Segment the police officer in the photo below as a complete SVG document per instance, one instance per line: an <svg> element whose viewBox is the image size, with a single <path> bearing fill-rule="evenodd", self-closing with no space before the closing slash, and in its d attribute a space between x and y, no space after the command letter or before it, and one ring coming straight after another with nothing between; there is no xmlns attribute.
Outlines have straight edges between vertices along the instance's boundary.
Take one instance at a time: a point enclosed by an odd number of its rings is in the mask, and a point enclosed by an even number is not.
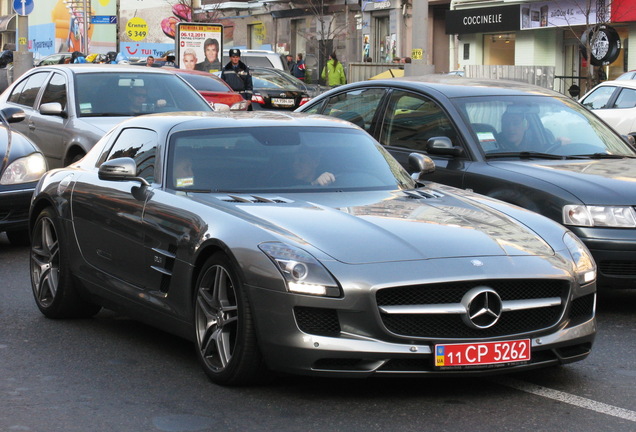
<svg viewBox="0 0 636 432"><path fill-rule="evenodd" d="M230 62L222 69L221 77L232 89L238 92L247 100L251 100L253 92L252 76L248 67L240 59L241 54L239 49L234 48L229 50Z"/></svg>

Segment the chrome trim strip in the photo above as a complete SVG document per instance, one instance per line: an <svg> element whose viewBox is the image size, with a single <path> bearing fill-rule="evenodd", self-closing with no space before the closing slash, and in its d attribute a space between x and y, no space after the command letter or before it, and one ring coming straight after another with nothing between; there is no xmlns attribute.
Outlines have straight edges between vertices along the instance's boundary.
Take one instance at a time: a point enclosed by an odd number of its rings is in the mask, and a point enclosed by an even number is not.
<svg viewBox="0 0 636 432"><path fill-rule="evenodd" d="M379 310L383 313L390 314L466 314L466 307L460 303L450 303L448 304L412 305L379 306ZM562 304L562 299L559 297L550 297L552 298L517 300L502 301L502 312L558 306Z"/></svg>
<svg viewBox="0 0 636 432"><path fill-rule="evenodd" d="M172 276L172 273L163 268L154 266L151 266L152 269L161 273L162 274L169 276Z"/></svg>
<svg viewBox="0 0 636 432"><path fill-rule="evenodd" d="M166 257L171 259L175 259L176 258L176 254L160 249L154 248L152 248L152 252L153 251Z"/></svg>
<svg viewBox="0 0 636 432"><path fill-rule="evenodd" d="M15 190L5 191L0 191L0 195L1 195L22 194L26 192L33 193L35 189L36 188L30 188L26 189Z"/></svg>

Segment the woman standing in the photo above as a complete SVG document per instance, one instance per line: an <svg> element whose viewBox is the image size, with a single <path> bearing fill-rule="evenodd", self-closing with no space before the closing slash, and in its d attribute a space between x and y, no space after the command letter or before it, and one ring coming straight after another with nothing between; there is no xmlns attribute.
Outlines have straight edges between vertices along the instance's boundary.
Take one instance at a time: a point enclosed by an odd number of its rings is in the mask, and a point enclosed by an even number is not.
<svg viewBox="0 0 636 432"><path fill-rule="evenodd" d="M339 85L346 84L346 78L343 65L338 61L335 52L330 55L327 63L321 74L321 78L326 81L326 84L333 87Z"/></svg>

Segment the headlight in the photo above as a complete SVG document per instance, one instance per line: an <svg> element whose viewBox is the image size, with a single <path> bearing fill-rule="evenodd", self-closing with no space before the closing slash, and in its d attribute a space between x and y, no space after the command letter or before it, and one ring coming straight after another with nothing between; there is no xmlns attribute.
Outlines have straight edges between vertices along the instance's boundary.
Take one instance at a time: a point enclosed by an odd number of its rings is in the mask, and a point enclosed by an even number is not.
<svg viewBox="0 0 636 432"><path fill-rule="evenodd" d="M627 228L632 228L636 227L636 213L632 207L628 206L595 206L573 205L566 205L563 209L563 220L565 225Z"/></svg>
<svg viewBox="0 0 636 432"><path fill-rule="evenodd" d="M307 252L299 248L282 243L273 243L264 243L258 246L274 263L278 268L284 277L289 291L295 293L334 297L340 297L340 290L337 283L320 262Z"/></svg>
<svg viewBox="0 0 636 432"><path fill-rule="evenodd" d="M576 237L573 233L568 232L564 235L563 240L574 262L579 284L583 285L591 282L596 279L596 265L589 251L582 241Z"/></svg>
<svg viewBox="0 0 636 432"><path fill-rule="evenodd" d="M0 184L5 185L24 183L36 181L46 172L47 164L41 153L34 153L32 154L18 159L9 164L0 179Z"/></svg>

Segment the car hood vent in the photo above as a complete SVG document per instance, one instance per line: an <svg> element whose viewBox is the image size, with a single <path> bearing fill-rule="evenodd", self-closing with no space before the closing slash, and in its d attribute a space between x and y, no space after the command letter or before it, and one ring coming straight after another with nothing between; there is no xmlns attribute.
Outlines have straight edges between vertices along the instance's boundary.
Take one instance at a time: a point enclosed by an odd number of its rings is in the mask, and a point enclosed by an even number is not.
<svg viewBox="0 0 636 432"><path fill-rule="evenodd" d="M245 203L291 203L291 200L280 197L273 197L269 198L261 196L253 195L240 195L228 194L228 195L217 197L221 200L226 202Z"/></svg>
<svg viewBox="0 0 636 432"><path fill-rule="evenodd" d="M438 192L434 191L428 191L420 189L412 190L404 191L404 193L408 199L427 199L440 198L444 196L444 195Z"/></svg>

